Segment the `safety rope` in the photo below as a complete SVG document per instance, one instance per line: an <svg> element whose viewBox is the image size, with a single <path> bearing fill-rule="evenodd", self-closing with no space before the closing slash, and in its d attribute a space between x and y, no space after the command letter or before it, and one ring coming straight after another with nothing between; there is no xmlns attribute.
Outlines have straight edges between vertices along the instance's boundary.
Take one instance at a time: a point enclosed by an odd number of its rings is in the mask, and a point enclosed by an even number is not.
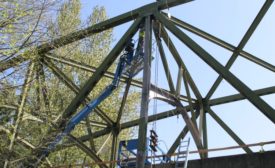
<svg viewBox="0 0 275 168"><path fill-rule="evenodd" d="M156 52L155 61L155 74L154 79L155 77L154 81L157 88L158 86L158 78L159 72L158 74L159 68L158 66L159 62L159 54L157 48L158 50L157 43L155 43L155 54ZM153 115L157 114L158 108L157 110L158 104L158 103L157 99L154 99ZM154 121L153 124L153 128L152 128L155 132L157 131L156 128L157 130L156 125L156 121ZM157 97L157 93L155 92L154 91L154 96Z"/></svg>

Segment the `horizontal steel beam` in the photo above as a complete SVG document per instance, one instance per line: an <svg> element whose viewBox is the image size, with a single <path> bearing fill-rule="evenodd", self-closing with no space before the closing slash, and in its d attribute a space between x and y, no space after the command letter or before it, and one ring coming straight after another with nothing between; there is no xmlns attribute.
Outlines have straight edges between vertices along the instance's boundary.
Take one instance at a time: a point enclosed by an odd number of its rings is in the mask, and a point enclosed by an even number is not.
<svg viewBox="0 0 275 168"><path fill-rule="evenodd" d="M241 94L233 94L235 95L226 96L213 99L209 100L208 105L209 103L209 106L221 105L222 104L229 103L237 101L246 99L246 97ZM269 87L261 89L256 90L252 91L259 96L263 96L273 94L275 93L275 86L271 87Z"/></svg>
<svg viewBox="0 0 275 168"><path fill-rule="evenodd" d="M152 122L175 116L180 114L182 112L176 108L174 109L163 112L158 113L154 115L148 116L148 122ZM130 128L136 126L138 126L140 119L135 119L137 120L134 120L120 124L117 127L121 130ZM97 138L108 134L114 129L111 127L107 127L107 128L97 131L93 133L93 138ZM74 145L70 142L66 142L62 145L58 146L56 150L61 150L67 147L71 147ZM86 135L83 136L78 139L83 142L84 142L88 141L91 137L92 136ZM186 111L190 111L190 106L186 106ZM196 109L196 105L194 104L193 105Z"/></svg>
<svg viewBox="0 0 275 168"><path fill-rule="evenodd" d="M154 115L148 116L148 122L152 122L164 119L169 117L173 117L173 116L181 114L181 112L178 108L174 109L159 113ZM118 128L121 130L133 127L138 125L140 121L140 119L135 119L137 120L134 120L120 124L119 126L118 124ZM94 132L93 137L93 138L97 138L105 135L110 133L112 130L113 129L109 127L107 128L106 128L96 132ZM89 135L85 135L81 137L78 139L84 142L87 141L91 138ZM190 111L190 106L186 106L186 111ZM68 145L66 146L70 146L72 145ZM62 147L58 148L61 149L61 148ZM195 106L194 104L193 106Z"/></svg>
<svg viewBox="0 0 275 168"><path fill-rule="evenodd" d="M161 120L167 118L182 114L181 113L181 110L180 110L176 108L174 109L163 112L158 113L154 115L148 116L148 122L152 122ZM127 129L133 127L138 126L140 119L135 119L137 120L134 120L120 124L118 127L120 130ZM101 130L93 133L93 138L97 138L108 134L112 131L113 128L109 127L106 128ZM67 142L63 145L58 147L57 150L61 150L65 147L71 147L74 145L70 142ZM85 135L79 138L79 140L83 142L84 142L88 141L91 137L89 135ZM185 108L189 113L190 109L190 106L186 106ZM193 104L193 108L197 108L197 104Z"/></svg>
<svg viewBox="0 0 275 168"><path fill-rule="evenodd" d="M46 55L45 53L45 57L50 58L50 59L58 62L64 64L74 67L75 67L88 72L95 73L97 68L97 67L92 66L84 63L73 60L69 58L67 58L60 56L50 53L52 54L47 53ZM141 88L142 88L142 82L137 80L132 80L131 85L134 86ZM103 76L109 78L109 79L113 79L114 77L114 73L112 72L106 71ZM120 81L125 83L129 78L125 75L123 75Z"/></svg>
<svg viewBox="0 0 275 168"><path fill-rule="evenodd" d="M67 58L59 56L55 54L46 54L45 57L67 65L81 69L89 72L94 73L95 72L97 68L93 66L80 62ZM132 79L131 85L140 88L142 88L142 82L137 80ZM112 72L107 71L102 75L105 77L112 79L114 78L114 73ZM182 95L180 95L179 98L182 101L188 102L188 98L186 96ZM127 83L125 82L128 80L130 79L125 75L124 74L121 78L121 82ZM162 89L162 91L168 94L175 94L165 89ZM155 87L157 86L151 85L151 87ZM195 101L195 99L192 99L192 101Z"/></svg>

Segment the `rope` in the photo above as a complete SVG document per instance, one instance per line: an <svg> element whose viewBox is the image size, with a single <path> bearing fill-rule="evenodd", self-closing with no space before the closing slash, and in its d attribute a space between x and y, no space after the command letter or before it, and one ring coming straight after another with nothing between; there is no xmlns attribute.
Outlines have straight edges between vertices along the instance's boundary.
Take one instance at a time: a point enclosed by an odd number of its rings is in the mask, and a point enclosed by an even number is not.
<svg viewBox="0 0 275 168"><path fill-rule="evenodd" d="M155 77L154 81L157 88L158 86L158 77L159 73L158 75L159 67L158 69L159 59L157 43L155 43L155 51L156 55L155 60L155 75L154 79ZM159 109L157 109L158 103L157 99L154 99L153 115L157 114L157 110ZM153 129L156 133L156 121L154 121L153 124ZM157 95L156 91L154 94L155 94L154 96L156 97Z"/></svg>

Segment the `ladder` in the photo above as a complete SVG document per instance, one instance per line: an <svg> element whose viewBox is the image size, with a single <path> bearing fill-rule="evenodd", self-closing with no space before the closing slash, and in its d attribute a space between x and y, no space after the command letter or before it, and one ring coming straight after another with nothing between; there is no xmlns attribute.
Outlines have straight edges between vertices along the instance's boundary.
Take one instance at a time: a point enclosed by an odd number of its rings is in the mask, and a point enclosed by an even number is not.
<svg viewBox="0 0 275 168"><path fill-rule="evenodd" d="M182 139L178 148L178 152L177 154L175 168L187 168L188 161L189 149L190 142L190 138L187 139L189 140L184 140ZM180 163L184 162L184 164L182 164Z"/></svg>

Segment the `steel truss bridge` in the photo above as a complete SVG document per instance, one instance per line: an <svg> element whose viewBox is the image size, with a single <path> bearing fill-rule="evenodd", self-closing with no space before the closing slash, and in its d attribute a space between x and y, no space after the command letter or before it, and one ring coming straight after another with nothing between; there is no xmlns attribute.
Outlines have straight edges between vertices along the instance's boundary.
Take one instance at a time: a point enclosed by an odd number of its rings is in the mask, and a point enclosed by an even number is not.
<svg viewBox="0 0 275 168"><path fill-rule="evenodd" d="M112 146L110 160L116 160L118 140L119 134L122 130L137 126L139 126L138 136L139 140L137 160L137 167L141 168L144 167L147 126L149 122L160 120L177 115L181 115L186 125L183 125L182 130L168 151L168 155L174 153L181 140L190 132L198 150L208 149L207 124L206 114L212 117L238 145L243 146L244 151L249 154L253 152L237 134L213 111L212 107L218 105L244 100L248 100L252 104L273 123L275 123L275 112L271 105L262 99L261 96L275 94L275 86L255 90L251 90L246 84L239 79L229 70L238 57L242 57L248 61L252 62L272 72L275 72L275 66L259 58L244 50L246 44L272 4L274 0L266 0L259 12L237 46L231 44L185 22L173 16L169 16L163 10L188 3L192 3L191 0L166 0L152 3L141 7L81 30L56 39L48 43L43 44L37 47L37 58L40 62L38 65L49 68L54 75L76 94L60 118L53 126L54 128L61 131L48 132L47 137L55 137L64 129L64 125L77 113L77 109L81 106L83 102L91 100L88 95L102 78L114 78L114 73L108 71L109 67L114 64L128 41L135 36L138 31L141 24L145 25L145 42L143 78L142 82L138 80L128 78L127 76L122 76L121 80L125 85L125 90L117 116L115 121L109 118L101 109L97 108L95 112L105 123L108 126L96 132L79 137L69 136L70 141L65 145L57 148L56 151L66 147L76 146L84 152L96 162L102 162L102 159L83 142L112 133ZM72 60L68 58L58 56L51 54L51 51L90 36L107 30L128 22L132 22L131 26L119 40L99 66L95 67ZM34 75L35 64L33 62L34 58L30 58L25 55L19 55L11 59L1 63L0 70L2 72L21 64L28 62L29 68L26 74L25 84L23 87L20 104L18 106L6 105L1 105L1 108L8 108L17 110L17 118L13 131L5 130L12 133L12 139L10 143L9 150L13 150L15 143L22 143L31 150L34 150L34 157L28 159L28 163L39 163L45 160L36 160L41 154L41 150L17 135L18 128L21 122L30 85L28 84ZM188 69L169 34L170 32L192 51L219 75L215 82L205 97L202 96ZM127 98L130 87L137 87L142 89L142 98L141 103L140 118L132 121L121 123L120 121ZM151 73L152 41L153 35L156 40L169 89L164 89L152 84L151 83ZM223 48L233 53L225 66L220 63L208 52L180 29L186 30ZM55 62L75 67L84 71L92 72L93 74L86 82L84 86L80 88L59 69ZM148 116L149 93L151 90L162 97L155 97L173 106L175 109ZM225 80L240 93L212 99L211 97L223 80ZM167 46L177 65L179 74L176 83L171 77L170 68L163 45ZM182 95L180 91L181 85L181 79L186 90L186 95ZM114 162L109 165L101 163L100 167L116 167ZM199 154L201 158L208 158L207 152ZM197 118L200 118L199 123L195 122ZM192 91L196 97L190 96ZM49 140L41 143L46 144L51 140ZM183 101L190 105L183 105ZM192 113L191 117L187 114Z"/></svg>

